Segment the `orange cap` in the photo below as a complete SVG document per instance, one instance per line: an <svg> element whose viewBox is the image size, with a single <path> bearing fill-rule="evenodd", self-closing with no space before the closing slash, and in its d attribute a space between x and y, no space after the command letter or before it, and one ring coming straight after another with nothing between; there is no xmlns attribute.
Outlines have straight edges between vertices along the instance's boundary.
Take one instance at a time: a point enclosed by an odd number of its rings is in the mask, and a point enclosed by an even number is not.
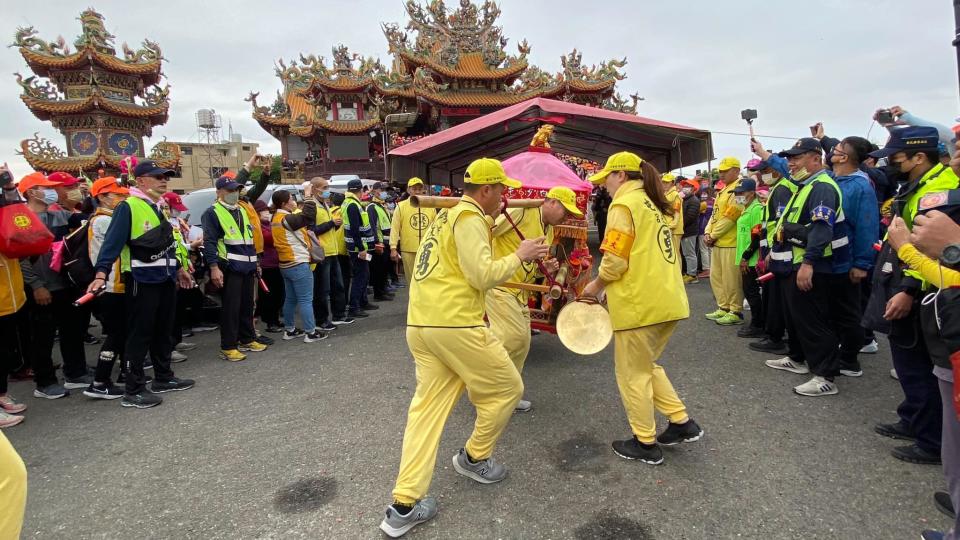
<svg viewBox="0 0 960 540"><path fill-rule="evenodd" d="M34 172L22 178L17 185L17 188L20 194L24 193L28 190L35 187L51 187L60 186L61 183L50 180L40 172Z"/></svg>
<svg viewBox="0 0 960 540"><path fill-rule="evenodd" d="M93 184L90 191L92 196L96 197L97 196L109 193L115 193L123 195L129 194L129 189L120 185L115 177L104 177L96 180Z"/></svg>

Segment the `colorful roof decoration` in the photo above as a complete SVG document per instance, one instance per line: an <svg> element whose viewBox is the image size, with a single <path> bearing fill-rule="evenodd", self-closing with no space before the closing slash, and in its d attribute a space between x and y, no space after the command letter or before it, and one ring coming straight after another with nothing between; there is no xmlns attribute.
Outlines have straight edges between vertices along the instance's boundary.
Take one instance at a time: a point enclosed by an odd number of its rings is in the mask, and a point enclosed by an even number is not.
<svg viewBox="0 0 960 540"><path fill-rule="evenodd" d="M50 42L38 38L33 27L18 28L12 46L17 47L33 74L25 78L19 73L14 74L22 90L21 99L38 119L50 122L67 137L67 152L63 151L37 135L21 142L21 151L31 166L44 171L91 172L101 168L116 170L124 157L130 155L144 157L143 138L151 135L153 126L164 124L168 118L170 85L161 86L163 57L160 47L150 40L144 40L141 48L134 51L125 42L118 57L114 43L115 36L107 32L102 15L89 8L80 15L81 33L73 42L74 52L62 36ZM179 149L168 142L154 146L154 157L166 167L175 167L179 159Z"/></svg>

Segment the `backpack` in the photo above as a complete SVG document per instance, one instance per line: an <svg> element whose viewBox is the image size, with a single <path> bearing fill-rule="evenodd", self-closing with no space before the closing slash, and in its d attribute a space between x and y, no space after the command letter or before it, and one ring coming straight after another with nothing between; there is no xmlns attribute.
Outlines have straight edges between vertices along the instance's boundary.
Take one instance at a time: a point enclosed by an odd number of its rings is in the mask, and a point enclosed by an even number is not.
<svg viewBox="0 0 960 540"><path fill-rule="evenodd" d="M44 255L50 250L54 236L35 213L29 209L25 202L16 202L10 204L0 205L0 253L9 258L14 259Z"/></svg>
<svg viewBox="0 0 960 540"><path fill-rule="evenodd" d="M61 267L60 272L65 278L78 288L85 289L93 280L95 276L95 269L90 260L89 254L88 233L90 220L84 222L80 228L63 238L62 244Z"/></svg>

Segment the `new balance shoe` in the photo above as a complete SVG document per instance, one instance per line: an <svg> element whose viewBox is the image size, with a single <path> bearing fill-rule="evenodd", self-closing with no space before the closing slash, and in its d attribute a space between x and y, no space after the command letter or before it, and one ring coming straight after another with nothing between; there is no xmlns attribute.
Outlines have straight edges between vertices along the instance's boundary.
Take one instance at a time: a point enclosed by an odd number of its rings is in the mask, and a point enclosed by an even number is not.
<svg viewBox="0 0 960 540"><path fill-rule="evenodd" d="M347 325L351 324L355 322L354 318L350 316L346 316L342 317L332 319L332 324L338 326Z"/></svg>
<svg viewBox="0 0 960 540"><path fill-rule="evenodd" d="M327 333L316 329L313 332L309 333L304 336L304 343L311 343L327 339L328 335Z"/></svg>
<svg viewBox="0 0 960 540"><path fill-rule="evenodd" d="M89 387L82 392L87 397L98 399L112 400L122 398L124 394L124 390L111 384L106 384L99 387L92 383Z"/></svg>
<svg viewBox="0 0 960 540"><path fill-rule="evenodd" d="M283 337L284 340L291 340L296 339L305 335L304 331L298 328L294 328L293 330L285 330Z"/></svg>
<svg viewBox="0 0 960 540"><path fill-rule="evenodd" d="M329 332L337 329L337 326L332 323L328 321L320 325L318 328L319 329L326 332Z"/></svg>
<svg viewBox="0 0 960 540"><path fill-rule="evenodd" d="M944 540L945 536L945 533L939 531L933 530L924 530L921 534L921 540Z"/></svg>
<svg viewBox="0 0 960 540"><path fill-rule="evenodd" d="M266 350L267 346L256 341L253 341L249 343L242 343L238 345L238 350L242 352L261 352Z"/></svg>
<svg viewBox="0 0 960 540"><path fill-rule="evenodd" d="M69 389L83 389L87 387L94 382L92 376L88 374L83 375L83 376L75 378L64 378L64 388Z"/></svg>
<svg viewBox="0 0 960 540"><path fill-rule="evenodd" d="M528 412L532 409L532 405L530 401L525 400L521 399L515 407L514 412Z"/></svg>
<svg viewBox="0 0 960 540"><path fill-rule="evenodd" d="M721 309L717 309L716 311L709 313L705 314L706 319L715 321L727 315L729 313L725 310Z"/></svg>
<svg viewBox="0 0 960 540"><path fill-rule="evenodd" d="M764 364L768 367L775 369L787 371L799 374L807 374L810 372L805 363L799 362L795 362L788 357L783 357L783 358L771 360L767 360Z"/></svg>
<svg viewBox="0 0 960 540"><path fill-rule="evenodd" d="M36 388L33 393L34 397L45 399L58 399L69 395L69 391L59 384L52 384L45 386Z"/></svg>
<svg viewBox="0 0 960 540"><path fill-rule="evenodd" d="M666 446L673 446L682 443L692 443L700 440L704 433L701 427L694 420L690 419L685 423L681 424L669 423L667 428L657 438L657 443Z"/></svg>
<svg viewBox="0 0 960 540"><path fill-rule="evenodd" d="M224 360L232 362L237 362L245 360L247 357L237 349L230 349L228 350L220 350L219 357Z"/></svg>
<svg viewBox="0 0 960 540"><path fill-rule="evenodd" d="M438 511L438 506L436 500L432 497L425 497L416 503L408 513L402 514L395 508L392 505L387 507L385 516L380 525L380 529L391 538L399 538L405 534L418 524L425 522L435 517Z"/></svg>
<svg viewBox="0 0 960 540"><path fill-rule="evenodd" d="M738 325L742 325L744 322L743 314L735 312L729 312L723 316L715 320L716 324L724 326Z"/></svg>
<svg viewBox="0 0 960 540"><path fill-rule="evenodd" d="M188 379L181 379L174 377L172 379L165 381L154 380L150 386L150 391L153 393L162 393L174 391L181 391L190 389L195 385L195 381Z"/></svg>
<svg viewBox="0 0 960 540"><path fill-rule="evenodd" d="M460 449L458 453L453 457L453 465L457 473L472 479L480 483L487 484L495 483L503 480L507 475L507 471L506 467L500 464L496 463L492 457L476 462L471 461L466 453L465 449Z"/></svg>
<svg viewBox="0 0 960 540"><path fill-rule="evenodd" d="M137 394L124 394L120 402L122 407L145 409L159 405L163 401L161 397L149 392L145 391Z"/></svg>
<svg viewBox="0 0 960 540"><path fill-rule="evenodd" d="M838 393L837 386L831 381L819 376L814 376L811 380L794 388L795 392L800 395L816 397L816 396L833 395Z"/></svg>
<svg viewBox="0 0 960 540"><path fill-rule="evenodd" d="M5 412L0 411L0 429L4 428L8 428L16 425L24 421L25 417L17 415L9 414Z"/></svg>
<svg viewBox="0 0 960 540"><path fill-rule="evenodd" d="M0 396L0 410L9 414L18 414L26 410L27 406L8 395Z"/></svg>
<svg viewBox="0 0 960 540"><path fill-rule="evenodd" d="M176 350L171 352L170 362L175 363L180 363L185 361L189 358L184 354Z"/></svg>
<svg viewBox="0 0 960 540"><path fill-rule="evenodd" d="M646 444L642 443L634 436L628 440L614 441L612 445L615 454L625 459L636 460L653 465L660 465L663 461L663 453L661 448L656 444Z"/></svg>
<svg viewBox="0 0 960 540"><path fill-rule="evenodd" d="M879 350L878 343L876 340L872 340L871 342L865 345L861 348L859 352L865 354L876 354Z"/></svg>

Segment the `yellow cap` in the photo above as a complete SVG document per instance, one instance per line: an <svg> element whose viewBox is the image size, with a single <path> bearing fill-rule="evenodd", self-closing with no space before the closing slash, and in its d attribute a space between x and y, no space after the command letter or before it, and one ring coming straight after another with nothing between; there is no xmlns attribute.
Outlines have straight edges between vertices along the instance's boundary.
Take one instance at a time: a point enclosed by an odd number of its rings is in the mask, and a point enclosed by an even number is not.
<svg viewBox="0 0 960 540"><path fill-rule="evenodd" d="M523 185L518 181L507 176L500 161L490 158L481 158L474 161L468 166L464 175L464 179L465 183L477 185L485 185L502 184L507 187L514 188L519 188Z"/></svg>
<svg viewBox="0 0 960 540"><path fill-rule="evenodd" d="M718 171L724 171L728 170L732 168L741 168L740 162L737 158L728 156L723 158L720 162L718 166Z"/></svg>
<svg viewBox="0 0 960 540"><path fill-rule="evenodd" d="M674 174L670 173L665 173L661 175L661 181L668 183L672 183L676 180L676 176Z"/></svg>
<svg viewBox="0 0 960 540"><path fill-rule="evenodd" d="M424 184L423 180L417 177L414 177L408 180L407 187L411 187L419 185L424 185Z"/></svg>
<svg viewBox="0 0 960 540"><path fill-rule="evenodd" d="M601 184L611 172L618 171L628 171L637 172L641 171L642 159L634 153L628 152L620 152L610 156L607 160L602 170L595 174L589 177L589 181L594 184Z"/></svg>
<svg viewBox="0 0 960 540"><path fill-rule="evenodd" d="M554 199L560 202L565 208L569 212L578 217L582 217L583 214L576 205L576 196L572 189L558 186L552 188L547 192L546 197L548 199Z"/></svg>

